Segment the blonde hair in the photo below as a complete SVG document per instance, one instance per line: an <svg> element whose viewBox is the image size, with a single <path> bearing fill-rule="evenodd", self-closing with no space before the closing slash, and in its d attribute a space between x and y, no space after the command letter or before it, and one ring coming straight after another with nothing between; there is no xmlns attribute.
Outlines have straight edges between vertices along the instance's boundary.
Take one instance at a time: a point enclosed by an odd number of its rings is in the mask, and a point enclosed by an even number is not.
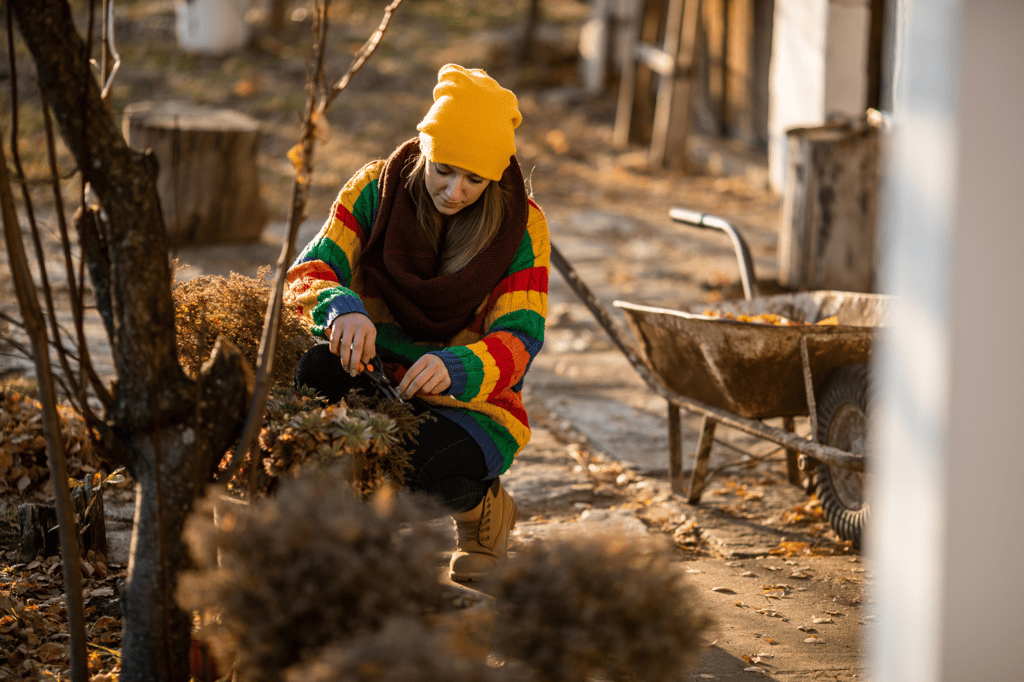
<svg viewBox="0 0 1024 682"><path fill-rule="evenodd" d="M452 216L445 231L442 215L436 208L426 188L425 180L426 158L422 153L416 157L407 180L407 186L416 208L417 220L426 237L441 261L439 275L448 274L460 271L479 253L491 243L497 234L503 221L506 205L504 190L497 181L490 181L477 201Z"/></svg>

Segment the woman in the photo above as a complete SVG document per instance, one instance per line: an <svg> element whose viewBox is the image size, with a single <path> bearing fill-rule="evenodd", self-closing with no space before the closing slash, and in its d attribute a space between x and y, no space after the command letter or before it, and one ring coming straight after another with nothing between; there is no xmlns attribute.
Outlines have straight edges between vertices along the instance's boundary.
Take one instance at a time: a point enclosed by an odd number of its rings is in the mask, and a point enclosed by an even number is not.
<svg viewBox="0 0 1024 682"><path fill-rule="evenodd" d="M419 136L401 145L388 159L366 164L342 189L327 222L288 271L288 296L318 335L329 340L305 353L295 379L335 402L366 378L358 375L359 365L379 356L386 373L402 396L420 398L414 402L437 418L422 423L406 485L440 498L451 512L458 530L458 546L451 559L450 574L455 581L479 581L505 563L509 533L517 520L517 507L498 479L529 439L530 431L521 396L523 378L544 339L550 245L544 213L527 197L524 178L515 156L514 132L522 120L516 96L482 71L449 64L440 69L432 107L417 127Z"/></svg>

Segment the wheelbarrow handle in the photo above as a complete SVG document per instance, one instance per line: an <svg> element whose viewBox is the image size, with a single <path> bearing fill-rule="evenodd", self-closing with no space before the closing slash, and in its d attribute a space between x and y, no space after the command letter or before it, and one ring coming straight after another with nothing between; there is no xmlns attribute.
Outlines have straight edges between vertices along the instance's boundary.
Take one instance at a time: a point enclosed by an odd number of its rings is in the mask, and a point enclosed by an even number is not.
<svg viewBox="0 0 1024 682"><path fill-rule="evenodd" d="M724 232L729 236L737 257L745 299L750 300L758 295L753 262L747 244L736 229L727 221L719 217L683 208L670 208L669 215L673 221L704 229L712 229Z"/></svg>

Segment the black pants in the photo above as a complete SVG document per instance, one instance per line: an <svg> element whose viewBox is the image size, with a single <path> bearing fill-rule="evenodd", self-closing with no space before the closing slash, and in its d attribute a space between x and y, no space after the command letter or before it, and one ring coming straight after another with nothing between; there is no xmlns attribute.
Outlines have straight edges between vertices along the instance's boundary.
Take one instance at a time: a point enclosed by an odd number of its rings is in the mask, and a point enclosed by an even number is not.
<svg viewBox="0 0 1024 682"><path fill-rule="evenodd" d="M463 428L438 414L433 413L435 418L422 422L411 455L412 465L405 482L407 488L414 492L424 492L438 499L452 512L465 512L477 506L493 481L484 479L487 469L482 449ZM306 385L331 402L338 402L354 388L369 396L379 391L374 383L362 375L353 378L341 368L340 358L331 353L327 344L317 344L304 354L297 368L295 379L297 386ZM429 409L422 401L413 399L412 404L416 414L428 413Z"/></svg>

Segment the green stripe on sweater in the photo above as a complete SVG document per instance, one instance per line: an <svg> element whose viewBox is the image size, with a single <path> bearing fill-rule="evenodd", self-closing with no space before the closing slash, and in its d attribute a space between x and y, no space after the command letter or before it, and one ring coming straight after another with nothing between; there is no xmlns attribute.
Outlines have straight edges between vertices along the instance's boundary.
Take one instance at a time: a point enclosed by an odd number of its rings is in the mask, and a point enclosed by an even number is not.
<svg viewBox="0 0 1024 682"><path fill-rule="evenodd" d="M351 213L364 229L364 237L368 239L372 226L373 215L375 214L378 202L378 180L375 179L366 185L361 191L353 206Z"/></svg>
<svg viewBox="0 0 1024 682"><path fill-rule="evenodd" d="M463 365L466 375L466 389L462 395L456 396L460 401L469 402L477 397L484 377L484 368L482 360L466 346L457 346L449 349L459 360Z"/></svg>
<svg viewBox="0 0 1024 682"><path fill-rule="evenodd" d="M515 272L532 267L535 259L532 244L532 240L529 231L525 232L513 262L509 268L508 272Z"/></svg>
<svg viewBox="0 0 1024 682"><path fill-rule="evenodd" d="M518 309L501 316L492 323L492 328L516 330L540 341L544 340L545 318L536 311L525 309Z"/></svg>
<svg viewBox="0 0 1024 682"><path fill-rule="evenodd" d="M515 453L520 449L520 445L507 429L495 421L479 412L467 411L468 415L486 432L493 438L497 449L502 456L503 462L501 473L505 472L511 464Z"/></svg>
<svg viewBox="0 0 1024 682"><path fill-rule="evenodd" d="M418 344L412 341L406 332L396 325L388 323L379 323L377 327L377 345L384 347L406 359L411 363L418 359L423 355L432 351L444 349L442 344Z"/></svg>
<svg viewBox="0 0 1024 682"><path fill-rule="evenodd" d="M347 254L334 242L324 236L313 241L300 257L299 262L321 261L331 269L339 279L339 284L348 287L351 283L351 269Z"/></svg>

